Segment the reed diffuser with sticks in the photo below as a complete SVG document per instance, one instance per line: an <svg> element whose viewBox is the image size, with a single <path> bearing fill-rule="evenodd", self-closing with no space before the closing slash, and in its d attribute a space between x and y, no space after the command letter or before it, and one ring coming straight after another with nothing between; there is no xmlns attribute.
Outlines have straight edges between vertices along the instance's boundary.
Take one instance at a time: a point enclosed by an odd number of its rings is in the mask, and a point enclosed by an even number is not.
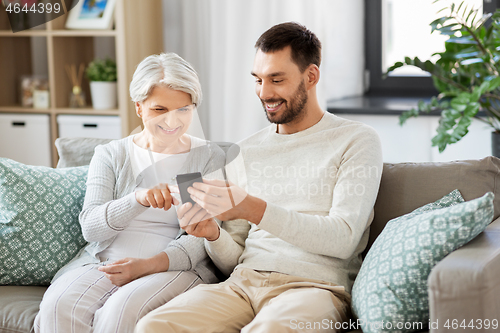
<svg viewBox="0 0 500 333"><path fill-rule="evenodd" d="M82 108L86 106L85 96L83 90L82 92L81 85L85 66L82 62L79 67L77 73L76 65L73 64L65 66L66 72L73 86L72 90L70 94L69 105L70 108Z"/></svg>

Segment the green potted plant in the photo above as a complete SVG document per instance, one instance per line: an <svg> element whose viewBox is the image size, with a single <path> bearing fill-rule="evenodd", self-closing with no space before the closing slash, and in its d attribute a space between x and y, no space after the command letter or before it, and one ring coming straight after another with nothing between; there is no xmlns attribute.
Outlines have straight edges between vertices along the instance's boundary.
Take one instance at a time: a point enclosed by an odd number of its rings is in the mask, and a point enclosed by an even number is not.
<svg viewBox="0 0 500 333"><path fill-rule="evenodd" d="M437 130L437 134L432 138L432 145L438 147L440 152L444 151L447 145L455 143L466 135L474 117L492 127L492 148L494 156L500 157L500 10L478 17L478 9L470 8L462 2L457 6L453 4L441 10L444 15L431 23L432 32L436 31L449 37L445 43L445 51L435 53L439 58L435 61L421 61L418 57L412 58L406 57L403 62L398 62L389 68L386 74L402 66L413 65L431 74L435 86L440 93L428 102L420 101L417 108L404 112L400 117L400 125L404 124L409 117L416 117L421 113L428 113L433 110L440 111L441 116ZM480 110L484 111L485 116L478 116Z"/></svg>
<svg viewBox="0 0 500 333"><path fill-rule="evenodd" d="M110 58L104 60L96 59L87 66L86 75L90 82L90 86L92 103L94 109L111 109L116 108L117 100L117 88L116 84L117 76L116 62Z"/></svg>

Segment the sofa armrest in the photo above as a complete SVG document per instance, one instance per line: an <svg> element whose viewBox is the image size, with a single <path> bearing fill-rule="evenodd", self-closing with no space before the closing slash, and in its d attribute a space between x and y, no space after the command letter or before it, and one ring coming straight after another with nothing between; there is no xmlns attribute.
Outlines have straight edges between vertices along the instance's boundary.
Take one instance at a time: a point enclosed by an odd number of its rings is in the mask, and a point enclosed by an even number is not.
<svg viewBox="0 0 500 333"><path fill-rule="evenodd" d="M490 332L497 331L491 326L494 319L500 329L500 217L489 225L485 230L472 241L448 255L434 267L429 276L428 285L431 332L437 333L446 332L473 332ZM471 323L475 328L468 327ZM489 322L489 329L485 328ZM460 328L460 324L467 326Z"/></svg>

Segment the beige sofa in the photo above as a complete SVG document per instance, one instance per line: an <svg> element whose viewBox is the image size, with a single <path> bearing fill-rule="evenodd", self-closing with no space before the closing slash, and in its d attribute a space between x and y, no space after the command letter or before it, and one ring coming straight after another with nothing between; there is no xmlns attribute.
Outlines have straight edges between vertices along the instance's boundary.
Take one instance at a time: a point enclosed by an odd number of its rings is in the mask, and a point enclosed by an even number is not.
<svg viewBox="0 0 500 333"><path fill-rule="evenodd" d="M475 239L446 257L434 267L429 277L430 321L444 323L447 319L466 320L495 319L500 320L500 171L500 159L489 157L482 160L459 161L446 163L414 163L384 164L381 186L375 207L375 218L371 227L369 245L373 242L390 219L408 213L416 208L440 198L455 189L459 189L465 200L471 200L491 191L496 195L494 221ZM33 321L46 288L41 286L0 286L0 332L32 332ZM60 152L67 147L79 152L75 157L78 161L63 162L64 166L87 163L86 150L81 148L75 149L76 141L60 139L57 146ZM450 332L442 326L433 332ZM459 327L454 333L469 331ZM92 147L86 147L87 151L93 151ZM477 329L473 332L483 332ZM494 332L490 329L484 332Z"/></svg>

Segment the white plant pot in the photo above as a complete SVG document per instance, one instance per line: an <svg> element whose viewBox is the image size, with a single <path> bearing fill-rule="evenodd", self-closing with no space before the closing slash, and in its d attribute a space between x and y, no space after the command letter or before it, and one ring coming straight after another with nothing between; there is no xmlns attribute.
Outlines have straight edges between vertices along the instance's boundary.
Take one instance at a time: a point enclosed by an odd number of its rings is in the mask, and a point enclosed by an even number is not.
<svg viewBox="0 0 500 333"><path fill-rule="evenodd" d="M91 81L90 84L91 96L93 108L101 110L106 109L115 109L117 104L117 88L116 82L111 82Z"/></svg>

